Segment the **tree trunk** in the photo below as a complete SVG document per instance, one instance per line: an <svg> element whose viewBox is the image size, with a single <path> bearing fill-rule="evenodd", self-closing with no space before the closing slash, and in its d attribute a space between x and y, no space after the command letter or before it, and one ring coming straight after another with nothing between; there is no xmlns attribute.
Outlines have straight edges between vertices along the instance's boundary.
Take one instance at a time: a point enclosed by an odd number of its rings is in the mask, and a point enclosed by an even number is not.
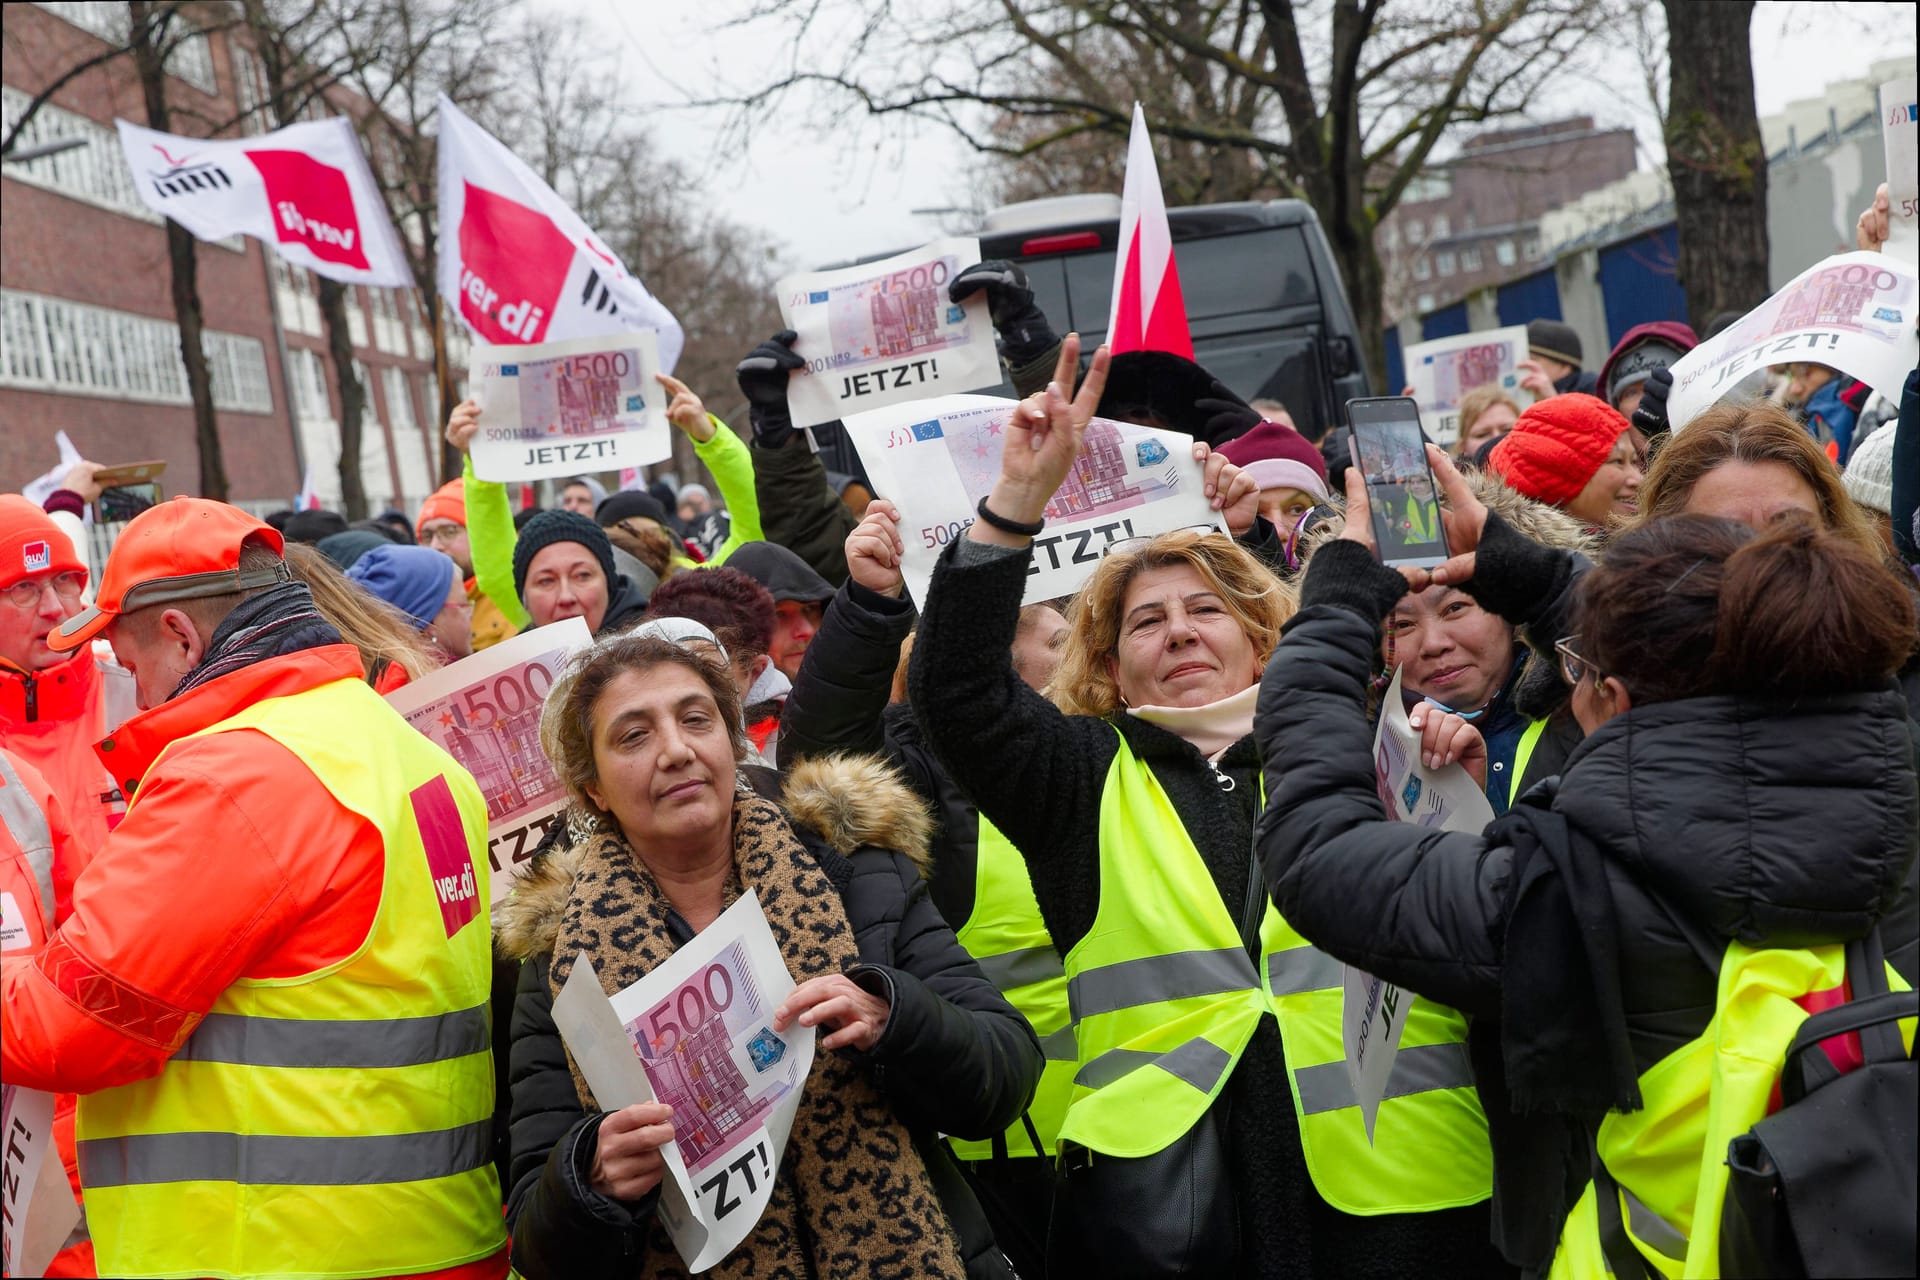
<svg viewBox="0 0 1920 1280"><path fill-rule="evenodd" d="M1703 334L1717 312L1745 312L1770 293L1766 159L1757 117L1750 47L1751 0L1719 0L1714 4L1664 0L1669 32L1670 95L1665 137L1676 207L1679 275L1693 328Z"/></svg>
<svg viewBox="0 0 1920 1280"><path fill-rule="evenodd" d="M199 476L198 495L225 502L229 493L212 397L210 373L204 352L202 308L197 290L197 245L192 233L169 218L166 222L172 298L194 419ZM168 22L150 17L148 3L136 0L129 6L132 26L137 35L134 53L149 127L162 132L170 129L170 120L161 50Z"/></svg>
<svg viewBox="0 0 1920 1280"><path fill-rule="evenodd" d="M345 515L350 522L368 518L368 507L361 469L361 455L365 391L355 373L346 304L347 286L337 281L317 276L319 305L325 324L329 350L334 364L341 405L339 471Z"/></svg>

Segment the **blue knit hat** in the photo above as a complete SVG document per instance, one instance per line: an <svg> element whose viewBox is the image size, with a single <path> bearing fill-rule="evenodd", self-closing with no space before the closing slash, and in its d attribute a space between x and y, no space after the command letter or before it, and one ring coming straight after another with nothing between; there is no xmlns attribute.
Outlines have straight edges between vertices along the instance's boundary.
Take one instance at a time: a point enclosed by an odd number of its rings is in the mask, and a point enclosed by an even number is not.
<svg viewBox="0 0 1920 1280"><path fill-rule="evenodd" d="M348 576L378 598L406 614L416 627L423 630L433 622L447 601L459 573L457 564L444 553L429 547L389 544L372 548L359 557L347 571Z"/></svg>

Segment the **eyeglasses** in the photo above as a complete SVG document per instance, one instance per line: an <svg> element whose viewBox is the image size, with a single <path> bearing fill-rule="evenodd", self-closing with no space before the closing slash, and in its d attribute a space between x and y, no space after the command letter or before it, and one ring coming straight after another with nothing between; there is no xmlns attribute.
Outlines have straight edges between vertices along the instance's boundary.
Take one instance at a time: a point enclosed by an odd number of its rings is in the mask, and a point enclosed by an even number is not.
<svg viewBox="0 0 1920 1280"><path fill-rule="evenodd" d="M1196 524L1162 532L1157 534L1137 536L1116 540L1107 544L1101 553L1103 557L1118 554L1128 554L1141 551L1154 541L1171 533L1192 533L1202 537L1211 535L1228 536L1219 527L1209 524Z"/></svg>
<svg viewBox="0 0 1920 1280"><path fill-rule="evenodd" d="M1577 652L1573 645L1580 638L1577 634L1561 638L1555 642L1554 648L1559 661L1559 670L1569 687L1578 686L1590 672L1596 684L1603 678L1597 667Z"/></svg>
<svg viewBox="0 0 1920 1280"><path fill-rule="evenodd" d="M17 609L30 609L39 602L45 589L51 587L56 596L64 602L71 603L80 600L86 584L86 574L74 571L69 571L46 578L27 578L5 589L2 594Z"/></svg>

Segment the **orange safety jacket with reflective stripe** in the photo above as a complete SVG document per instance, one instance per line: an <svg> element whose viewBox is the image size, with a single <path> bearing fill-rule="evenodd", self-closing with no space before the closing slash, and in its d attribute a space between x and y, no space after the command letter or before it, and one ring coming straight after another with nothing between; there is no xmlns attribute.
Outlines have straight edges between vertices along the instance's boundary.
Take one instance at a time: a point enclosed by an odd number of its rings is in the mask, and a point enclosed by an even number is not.
<svg viewBox="0 0 1920 1280"><path fill-rule="evenodd" d="M106 675L89 645L68 660L39 671L27 672L0 662L0 744L35 768L60 798L83 861L105 842L108 831L125 815L125 797L94 755L94 746L107 732ZM71 878L56 887L63 903Z"/></svg>

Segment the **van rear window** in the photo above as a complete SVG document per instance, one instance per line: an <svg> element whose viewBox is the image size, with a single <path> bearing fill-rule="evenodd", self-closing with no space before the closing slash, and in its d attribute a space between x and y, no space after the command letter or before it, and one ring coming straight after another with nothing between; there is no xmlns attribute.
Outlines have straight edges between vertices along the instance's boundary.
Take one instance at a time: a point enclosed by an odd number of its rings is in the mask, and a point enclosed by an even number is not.
<svg viewBox="0 0 1920 1280"><path fill-rule="evenodd" d="M1313 303L1317 295L1305 241L1298 227L1280 227L1175 243L1175 255L1190 320L1197 321ZM1114 254L1107 252L1065 257L1072 325L1083 333L1104 331L1110 311Z"/></svg>

